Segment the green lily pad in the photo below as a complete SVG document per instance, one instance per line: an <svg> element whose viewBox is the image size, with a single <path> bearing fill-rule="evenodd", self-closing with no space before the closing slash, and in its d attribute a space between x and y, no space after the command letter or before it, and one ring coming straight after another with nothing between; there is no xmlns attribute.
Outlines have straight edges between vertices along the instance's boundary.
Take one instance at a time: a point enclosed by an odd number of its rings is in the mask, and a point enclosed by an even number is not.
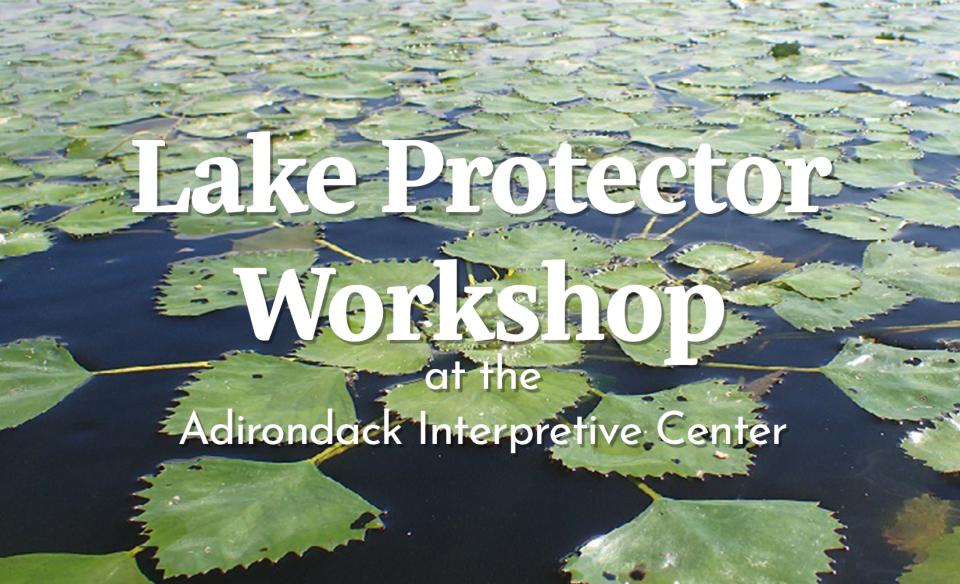
<svg viewBox="0 0 960 584"><path fill-rule="evenodd" d="M655 367L661 367L670 354L670 342L671 312L669 300L665 293L657 291L663 310L663 320L660 328L650 339L638 343L628 342L614 337L623 352L639 364ZM705 341L691 343L689 347L689 357L696 359L704 357L723 347L742 342L757 333L760 329L759 325L747 318L727 309L721 330L711 338ZM688 314L689 328L693 331L701 331L706 319L706 311L705 304L699 297L691 301ZM626 319L628 328L633 331L638 331L643 323L643 312L640 301L628 303Z"/></svg>
<svg viewBox="0 0 960 584"><path fill-rule="evenodd" d="M540 367L570 365L581 361L583 354L583 344L575 339L576 331L573 325L568 325L567 331L571 338L566 341L544 341L541 336L521 343L493 340L482 343L466 336L460 341L435 342L440 350L459 352L475 363L488 363L495 366L499 358L506 367ZM546 321L541 317L540 331L546 330Z"/></svg>
<svg viewBox="0 0 960 584"><path fill-rule="evenodd" d="M909 301L909 296L901 290L884 284L872 276L849 274L860 279L861 285L848 294L840 297L820 300L808 298L802 294L788 290L782 290L780 301L774 306L774 311L782 318L796 328L810 331L823 330L833 330L845 328L856 322L869 319L888 312Z"/></svg>
<svg viewBox="0 0 960 584"><path fill-rule="evenodd" d="M632 119L627 115L613 111L605 107L590 105L577 105L564 110L553 124L556 129L563 130L618 132L627 131L635 125Z"/></svg>
<svg viewBox="0 0 960 584"><path fill-rule="evenodd" d="M656 285L671 277L664 270L660 264L654 261L647 261L631 265L617 265L599 272L591 276L591 281L595 284L608 290L615 291L625 286L634 285L639 285L651 287Z"/></svg>
<svg viewBox="0 0 960 584"><path fill-rule="evenodd" d="M912 457L923 462L932 469L945 473L955 473L960 472L960 414L955 413L935 422L933 426L912 431L901 441L901 446L906 453Z"/></svg>
<svg viewBox="0 0 960 584"><path fill-rule="evenodd" d="M311 250L284 250L284 251L233 253L223 255L192 258L172 263L160 286L156 304L161 313L172 316L194 316L245 304L239 278L233 272L233 268L244 267L267 268L268 275L261 279L265 297L269 299L275 295L282 273L288 269L294 269L301 275L307 272L316 260L316 254Z"/></svg>
<svg viewBox="0 0 960 584"><path fill-rule="evenodd" d="M333 412L335 424L352 424L357 420L352 399L346 387L345 372L337 368L311 366L280 357L247 352L238 352L225 355L224 359L211 362L213 367L196 372L192 381L180 388L186 395L178 398L170 413L162 423L162 432L171 435L180 435L184 433L194 412L206 432L216 424L227 423L227 408L233 408L235 416L243 416L247 424L278 424L285 428L290 425L303 424L308 427L326 418L328 409Z"/></svg>
<svg viewBox="0 0 960 584"><path fill-rule="evenodd" d="M820 213L804 222L804 226L823 232L841 236L851 239L875 241L889 239L895 236L904 224L903 220L879 213L859 205L841 204L822 208Z"/></svg>
<svg viewBox="0 0 960 584"><path fill-rule="evenodd" d="M851 292L860 286L861 282L855 271L849 268L826 263L818 263L807 264L778 277L774 281L808 298L821 300L841 297Z"/></svg>
<svg viewBox="0 0 960 584"><path fill-rule="evenodd" d="M625 257L640 259L649 259L663 251L673 243L669 238L663 238L657 239L640 236L636 236L622 240L615 244L613 250L615 255Z"/></svg>
<svg viewBox="0 0 960 584"><path fill-rule="evenodd" d="M940 188L932 187L919 187L897 190L886 194L882 197L872 201L867 205L873 210L904 219L911 222L944 227L955 227L960 226L960 199Z"/></svg>
<svg viewBox="0 0 960 584"><path fill-rule="evenodd" d="M514 215L502 210L495 202L491 196L483 196L474 201L480 208L480 212L465 214L450 214L446 210L449 200L440 198L424 200L419 203L415 214L407 215L412 219L452 230L465 231L483 231L505 227L516 224L540 221L550 217L552 211L545 209L539 209L525 215Z"/></svg>
<svg viewBox="0 0 960 584"><path fill-rule="evenodd" d="M960 302L960 288L957 284L960 277L960 252L956 251L942 252L932 247L918 246L910 242L888 241L871 243L864 252L863 264L864 272L917 296L930 298L943 302Z"/></svg>
<svg viewBox="0 0 960 584"><path fill-rule="evenodd" d="M956 354L943 350L909 350L860 339L850 339L831 362L821 368L822 372L860 407L880 418L902 420L919 420L935 418L952 411L960 401L960 371Z"/></svg>
<svg viewBox="0 0 960 584"><path fill-rule="evenodd" d="M41 225L33 224L24 222L19 211L0 211L0 259L27 255L44 251L53 245L50 236Z"/></svg>
<svg viewBox="0 0 960 584"><path fill-rule="evenodd" d="M609 261L612 254L610 248L589 236L553 223L541 223L533 225L493 231L477 237L462 239L447 243L442 246L442 251L448 255L476 263L508 268L529 269L539 268L543 260L566 259L568 267L587 268L601 265Z"/></svg>
<svg viewBox="0 0 960 584"><path fill-rule="evenodd" d="M332 366L379 373L385 375L396 375L414 373L423 369L432 357L432 351L428 343L421 341L391 341L387 339L393 319L392 311L384 310L384 327L371 339L362 343L352 343L342 340L328 327L322 328L314 339L305 343L293 354L299 359ZM360 330L363 324L363 313L348 316L348 322L354 331Z"/></svg>
<svg viewBox="0 0 960 584"><path fill-rule="evenodd" d="M73 236L80 236L101 235L129 227L146 219L149 215L133 213L131 206L119 201L97 201L74 209L66 213L53 222L53 226Z"/></svg>
<svg viewBox="0 0 960 584"><path fill-rule="evenodd" d="M491 390L483 389L483 377L479 369L474 369L462 375L461 390L438 391L429 389L423 379L401 385L389 390L383 400L387 407L406 418L419 419L422 411L426 414L428 422L434 424L456 424L460 416L469 426L483 424L491 427L498 437L509 437L510 425L534 425L554 417L562 410L575 404L591 390L587 378L583 373L572 371L538 370L542 376L535 392L521 387L498 389L495 380L496 372L491 373Z"/></svg>
<svg viewBox="0 0 960 584"><path fill-rule="evenodd" d="M40 582L47 584L147 584L151 581L140 572L133 554L127 551L101 555L93 555L62 553L36 553L0 558L0 571L3 575L3 581L8 584L33 584Z"/></svg>
<svg viewBox="0 0 960 584"><path fill-rule="evenodd" d="M0 347L0 385L3 389L0 399L0 429L15 427L51 409L91 377L91 373L76 363L69 351L53 339L41 338L19 340Z"/></svg>
<svg viewBox="0 0 960 584"><path fill-rule="evenodd" d="M300 554L313 547L331 550L354 541L362 541L368 530L382 528L381 511L350 490L320 472L312 462L274 463L210 457L203 457L191 460L164 463L158 475L144 478L150 486L136 495L146 500L136 521L143 523L148 547L155 547L158 566L165 577L200 574L216 569L225 571L237 566L246 567L261 560L276 561L290 553Z"/></svg>
<svg viewBox="0 0 960 584"><path fill-rule="evenodd" d="M606 584L611 581L626 582L738 584L745 582L765 582L787 584L809 584L817 581L817 574L831 571L831 560L824 552L843 548L843 543L836 531L844 527L827 511L814 503L780 500L677 500L662 498L655 501L641 514L626 524L585 544L574 554L565 559L563 570L571 575L573 584Z"/></svg>
<svg viewBox="0 0 960 584"><path fill-rule="evenodd" d="M752 458L751 451L744 447L750 440L738 441L735 429L731 434L730 443L711 444L706 436L704 446L687 442L678 446L669 445L658 437L656 431L660 417L670 410L682 411L684 418L673 417L664 431L673 439L687 439L687 432L693 424L702 424L708 427L724 423L735 428L740 418L749 427L761 422L755 412L760 406L737 386L718 380L708 380L644 395L625 395L605 394L590 415L596 417L596 423L611 428L615 425L637 424L645 433L636 445L629 445L618 439L611 442L601 439L595 444L572 442L564 446L553 446L550 453L570 469L584 468L604 474L614 472L624 476L642 477L660 477L670 474L687 477L724 476L747 474Z"/></svg>
<svg viewBox="0 0 960 584"><path fill-rule="evenodd" d="M926 559L909 567L905 573L898 579L898 584L939 584L949 581L954 578L960 569L960 529L956 529L950 533L943 536L928 548Z"/></svg>
<svg viewBox="0 0 960 584"><path fill-rule="evenodd" d="M722 272L749 264L756 260L756 255L747 249L727 243L704 243L689 247L677 253L673 260L682 265L714 272Z"/></svg>
<svg viewBox="0 0 960 584"><path fill-rule="evenodd" d="M857 161L840 161L833 165L833 176L846 184L854 187L867 189L874 188L886 188L895 187L915 181L919 178L914 174L912 160L871 160Z"/></svg>
<svg viewBox="0 0 960 584"><path fill-rule="evenodd" d="M446 126L446 122L442 119L427 113L407 108L379 110L355 126L356 131L365 138L372 141L380 141L392 139L413 139Z"/></svg>

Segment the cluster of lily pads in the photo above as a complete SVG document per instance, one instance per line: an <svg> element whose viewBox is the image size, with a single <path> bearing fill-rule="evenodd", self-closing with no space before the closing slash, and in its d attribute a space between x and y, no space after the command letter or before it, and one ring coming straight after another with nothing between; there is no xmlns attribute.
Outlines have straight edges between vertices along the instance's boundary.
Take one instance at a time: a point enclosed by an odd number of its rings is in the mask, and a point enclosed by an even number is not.
<svg viewBox="0 0 960 584"><path fill-rule="evenodd" d="M177 238L231 237L232 252L172 262L160 283L155 307L164 316L195 317L245 304L233 267L267 267L266 294L270 296L285 268L307 273L323 248L344 254L333 289L359 282L379 290L430 283L435 272L428 259L366 259L321 236L326 223L379 219L386 192L384 138L436 140L448 157L547 156L565 141L582 157L622 156L639 163L668 152L681 157L705 142L725 156L762 155L775 160L824 156L834 161L834 174L811 185L822 212L803 219L775 210L757 221L802 222L805 228L868 243L859 266L791 261L720 241L674 246L670 236L696 216L690 214L665 231L641 212L626 218L633 236L610 241L551 221L549 209L519 218L500 210L480 191L481 214L448 216L442 198L421 199L410 218L458 233L440 251L463 262L495 288L518 283L546 286L541 260L566 258L571 282L595 287L601 298L627 284L709 283L732 305L720 334L690 348L697 359L761 333L748 313L768 307L791 326L805 331L842 330L920 298L959 303L960 252L896 239L907 224L955 230L960 224L959 182L939 178L960 156L960 70L953 44L958 15L954 7L799 3L780 8L714 1L697 5L595 4L466 6L460 3L296 5L284 3L131 4L86 1L69 5L26 3L12 8L0 25L0 260L48 251L63 237L81 238L128 231L147 218L129 211L137 186L136 137L163 137L161 196L170 200L198 182L191 169L213 155L245 156L248 130L271 130L275 157L343 156L353 162L362 181L341 191L358 205L350 215L181 215L168 223ZM683 400L687 424L733 424L738 417L760 423L760 398L721 378L640 395L600 392L576 366L591 358L624 358L642 367L660 367L669 348L665 332L645 342L593 347L579 343L432 342L433 306L423 306L416 317L425 339L416 343L390 344L383 334L358 348L326 330L283 357L241 352L182 366L197 370L162 422L163 434L180 434L190 411L217 422L229 406L253 423L305 423L332 409L343 422L358 419L348 386L357 375L401 376L422 372L443 353L541 370L540 392L484 392L477 375L468 373L461 393L433 393L421 380L393 385L380 400L401 418L427 417L439 423L563 423L564 410L591 401L599 423L633 422L648 427L669 404ZM297 463L276 463L217 457L165 462L139 493L144 546L108 555L32 554L0 559L0 573L30 581L66 572L83 581L146 582L133 557L151 553L164 576L194 575L343 545L385 526L381 510L316 468L343 449L334 447ZM810 582L832 568L827 551L843 548L838 519L813 502L760 500L677 500L664 497L638 482L654 502L633 520L585 544L561 562L573 582ZM924 423L904 433L903 451L942 473L960 473L960 368L952 351L907 349L853 338L823 367L790 368L824 375L861 408L882 419ZM94 375L132 374L150 367L89 372L54 339L34 338L0 345L0 429L16 427L56 406ZM633 479L746 475L757 452L753 444L669 447L651 442L639 448L619 444L552 447L546 454L566 467ZM902 578L905 583L942 582L960 550L960 530L942 536ZM477 309L490 322L502 317L492 302ZM691 307L693 329L704 319L702 306ZM611 196L636 201L635 189L621 189ZM663 186L681 197L689 188L680 182ZM582 196L586 173L574 179Z"/></svg>

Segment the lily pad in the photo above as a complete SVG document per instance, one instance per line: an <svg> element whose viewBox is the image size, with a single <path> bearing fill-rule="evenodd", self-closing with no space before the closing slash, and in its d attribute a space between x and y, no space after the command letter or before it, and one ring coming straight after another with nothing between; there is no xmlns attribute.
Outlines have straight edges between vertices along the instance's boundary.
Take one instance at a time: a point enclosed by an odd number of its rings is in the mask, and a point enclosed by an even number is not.
<svg viewBox="0 0 960 584"><path fill-rule="evenodd" d="M649 259L663 251L673 243L669 238L654 239L641 236L627 238L620 241L614 245L613 251L618 256L641 259Z"/></svg>
<svg viewBox="0 0 960 584"><path fill-rule="evenodd" d="M808 298L821 300L841 297L851 292L860 286L861 282L855 271L849 268L826 263L817 262L805 265L780 276L775 281Z"/></svg>
<svg viewBox="0 0 960 584"><path fill-rule="evenodd" d="M903 420L919 420L935 418L952 411L960 401L960 371L956 354L943 350L912 350L889 346L860 339L847 340L841 351L821 371L863 409L880 418Z"/></svg>
<svg viewBox="0 0 960 584"><path fill-rule="evenodd" d="M571 575L573 584L606 584L611 581L618 582L686 583L739 584L746 582L774 582L784 584L809 584L817 581L817 574L831 571L831 560L824 552L844 547L836 531L843 527L831 514L814 503L780 500L677 500L662 498L655 501L641 514L623 526L591 540L565 560L563 570Z"/></svg>
<svg viewBox="0 0 960 584"><path fill-rule="evenodd" d="M40 582L47 584L147 584L151 581L140 572L133 554L127 551L101 555L93 555L62 553L36 553L0 558L0 571L3 575L4 582L8 584L34 584Z"/></svg>
<svg viewBox="0 0 960 584"><path fill-rule="evenodd" d="M456 424L460 416L469 426L483 424L491 427L496 437L507 437L510 432L509 426L523 424L534 425L554 417L562 410L572 406L589 392L590 388L587 377L583 373L572 371L538 370L542 376L535 392L521 387L498 389L496 385L496 371L492 372L490 391L483 388L483 376L480 370L474 369L463 375L460 390L439 391L430 389L423 379L398 386L388 391L383 400L387 407L406 418L419 419L421 412L426 413L428 423L441 424Z"/></svg>
<svg viewBox="0 0 960 584"><path fill-rule="evenodd" d="M960 472L960 414L954 413L941 420L936 421L933 426L909 432L900 445L907 454L937 471L945 473L955 473Z"/></svg>
<svg viewBox="0 0 960 584"><path fill-rule="evenodd" d="M423 369L428 363L432 355L432 351L428 343L421 341L391 341L387 339L393 319L392 311L384 310L384 327L371 339L362 343L352 343L342 340L328 327L322 328L313 340L308 341L295 352L295 358L332 366L378 373L385 375L396 375L414 373ZM363 324L363 313L348 316L348 322L354 331L360 330Z"/></svg>
<svg viewBox="0 0 960 584"><path fill-rule="evenodd" d="M3 389L0 399L0 429L16 427L52 408L91 377L91 373L76 363L69 351L53 339L41 337L21 340L0 346L0 385Z"/></svg>
<svg viewBox="0 0 960 584"><path fill-rule="evenodd" d="M808 298L802 294L788 290L782 290L780 301L774 306L775 312L782 318L797 328L810 331L843 329L856 322L869 319L875 316L886 313L909 301L909 296L901 290L886 285L871 276L850 274L860 279L861 286L841 297L820 300Z"/></svg>
<svg viewBox="0 0 960 584"><path fill-rule="evenodd" d="M929 546L927 559L917 564L910 566L897 582L900 584L939 584L949 581L954 578L960 569L960 529L954 530Z"/></svg>
<svg viewBox="0 0 960 584"><path fill-rule="evenodd" d="M722 272L749 264L756 260L755 254L747 249L727 243L703 243L685 249L679 252L674 259L679 264L694 268L715 272Z"/></svg>
<svg viewBox="0 0 960 584"><path fill-rule="evenodd" d="M602 265L610 260L612 253L608 247L591 237L553 223L541 223L534 225L494 231L476 237L457 240L443 245L442 250L448 255L476 263L508 268L533 269L541 267L541 261L565 258L569 267L586 268Z"/></svg>
<svg viewBox="0 0 960 584"><path fill-rule="evenodd" d="M233 253L223 255L192 258L172 263L159 288L159 294L156 300L157 306L161 313L173 316L194 316L245 304L238 277L233 272L233 268L244 267L267 268L267 275L261 279L265 297L269 299L276 293L282 273L288 269L294 269L300 274L305 274L317 259L313 250L286 250L284 251Z"/></svg>
<svg viewBox="0 0 960 584"><path fill-rule="evenodd" d="M53 224L57 228L73 236L80 236L101 235L129 227L146 219L149 215L133 213L131 206L121 202L111 201L97 201L74 209L59 217Z"/></svg>
<svg viewBox="0 0 960 584"><path fill-rule="evenodd" d="M44 251L53 245L50 236L41 225L27 223L22 220L22 214L17 211L0 211L0 259L27 255Z"/></svg>
<svg viewBox="0 0 960 584"><path fill-rule="evenodd" d="M865 189L895 187L918 180L914 173L912 160L870 160L857 161L842 161L834 164L833 176L851 186Z"/></svg>
<svg viewBox="0 0 960 584"><path fill-rule="evenodd" d="M307 365L280 357L247 352L227 354L224 359L211 362L213 367L195 373L192 381L180 388L186 395L178 398L168 417L162 422L162 432L171 435L182 435L194 413L207 433L216 424L227 423L227 408L232 408L236 416L243 416L246 424L278 424L284 428L290 425L303 424L307 427L326 419L328 409L333 412L335 424L351 424L357 420L352 399L346 387L346 378L342 369Z"/></svg>
<svg viewBox="0 0 960 584"><path fill-rule="evenodd" d="M943 302L960 302L960 287L957 282L960 277L960 252L956 251L943 252L932 247L916 245L910 242L888 241L871 243L864 252L863 265L865 273L869 274L916 296L931 298Z"/></svg>
<svg viewBox="0 0 960 584"><path fill-rule="evenodd" d="M612 472L631 477L660 477L670 474L687 477L724 476L747 473L753 456L746 446L750 439L738 441L735 429L731 434L729 443L709 444L709 437L701 437L706 443L700 446L687 442L678 446L669 445L657 436L656 431L660 417L670 410L682 411L683 417L673 417L664 431L674 439L686 440L688 430L695 424L702 424L709 428L717 423L736 427L739 418L749 428L761 422L755 411L761 406L736 386L719 380L709 380L643 395L618 395L606 393L590 416L596 418L596 423L611 428L616 425L637 424L645 434L637 445L628 445L619 438L611 442L601 439L595 444L572 442L564 446L551 447L551 454L569 468L584 468L604 474Z"/></svg>
<svg viewBox="0 0 960 584"><path fill-rule="evenodd" d="M651 339L637 343L628 342L614 337L621 350L639 364L655 367L661 367L670 354L670 332L671 313L669 300L665 293L657 291L663 308L663 320L660 328ZM727 309L720 331L708 340L689 344L689 357L696 359L706 356L723 347L743 341L757 333L760 329L759 325L747 318ZM701 330L706 320L706 311L705 304L701 299L697 298L691 301L688 316L690 330L695 331ZM629 329L635 331L639 330L643 323L643 312L640 302L634 301L627 305L626 321Z"/></svg>
<svg viewBox="0 0 960 584"><path fill-rule="evenodd" d="M502 210L494 201L491 196L483 196L474 201L480 208L480 212L465 214L451 214L445 210L450 201L446 199L430 199L422 201L418 204L416 213L408 216L412 219L452 230L465 231L482 231L510 226L514 224L536 222L550 217L551 211L544 209L539 209L525 215L514 215Z"/></svg>
<svg viewBox="0 0 960 584"><path fill-rule="evenodd" d="M442 119L427 113L407 108L379 110L355 126L356 131L365 138L372 141L380 141L394 139L413 139L446 126L446 122Z"/></svg>
<svg viewBox="0 0 960 584"><path fill-rule="evenodd" d="M598 272L591 276L591 281L595 284L608 290L615 291L625 286L634 285L639 285L651 287L656 285L671 277L664 270L660 264L653 260L630 265L619 265Z"/></svg>
<svg viewBox="0 0 960 584"><path fill-rule="evenodd" d="M290 553L300 554L313 547L331 550L354 541L362 541L368 530L382 528L381 511L350 490L320 472L312 462L274 463L210 457L203 457L191 460L164 463L158 475L144 478L150 486L136 495L146 500L136 521L143 523L148 547L155 547L158 566L165 577L200 574L216 569L225 571L237 566L245 567L262 560L276 561Z"/></svg>
<svg viewBox="0 0 960 584"><path fill-rule="evenodd" d="M804 222L805 226L820 231L837 235L851 239L875 241L889 239L897 235L904 223L901 219L896 218L873 211L863 206L857 205L842 204L820 209L820 213Z"/></svg>
<svg viewBox="0 0 960 584"><path fill-rule="evenodd" d="M872 201L867 205L873 210L904 219L911 222L944 227L955 227L960 226L960 199L940 188L934 187L917 187L890 192L878 199Z"/></svg>

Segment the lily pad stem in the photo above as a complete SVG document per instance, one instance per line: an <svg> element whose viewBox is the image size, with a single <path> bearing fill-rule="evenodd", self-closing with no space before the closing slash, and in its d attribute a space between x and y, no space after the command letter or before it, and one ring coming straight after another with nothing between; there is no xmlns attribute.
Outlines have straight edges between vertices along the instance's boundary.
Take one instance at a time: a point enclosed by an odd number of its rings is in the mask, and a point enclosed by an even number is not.
<svg viewBox="0 0 960 584"><path fill-rule="evenodd" d="M661 495L645 483L638 479L633 479L634 484L643 492L655 501L663 498L663 496Z"/></svg>
<svg viewBox="0 0 960 584"><path fill-rule="evenodd" d="M782 371L808 373L821 373L821 367L802 367L792 366L770 365L756 365L733 363L710 362L701 364L708 367L761 371Z"/></svg>
<svg viewBox="0 0 960 584"><path fill-rule="evenodd" d="M134 366L101 370L90 372L95 375L111 375L170 370L207 368L212 367L211 361L198 361L194 362L170 363L161 364Z"/></svg>

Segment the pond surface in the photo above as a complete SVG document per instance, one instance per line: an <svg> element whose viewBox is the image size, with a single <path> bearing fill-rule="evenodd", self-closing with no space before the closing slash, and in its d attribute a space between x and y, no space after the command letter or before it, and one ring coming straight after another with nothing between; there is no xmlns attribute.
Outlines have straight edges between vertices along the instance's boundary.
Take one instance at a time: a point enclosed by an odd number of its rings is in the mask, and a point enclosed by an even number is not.
<svg viewBox="0 0 960 584"><path fill-rule="evenodd" d="M914 179L866 187L850 177L835 196L816 198L819 205L863 205L902 185L932 185L951 193L959 157L922 146L935 132L891 128L896 117L930 110L944 116L944 134L956 137L956 50L942 39L956 23L950 9L931 6L909 12L887 4L873 8L875 19L859 23L866 10L801 4L777 30L770 27L787 9L731 10L726 3L711 3L692 19L688 4L653 8L634 6L535 5L393 6L383 9L309 10L301 30L255 39L263 23L293 25L298 6L256 9L243 4L191 8L96 4L67 11L25 2L7 7L0 31L20 30L0 43L7 65L0 76L1 118L33 120L24 132L0 132L0 155L35 172L0 185L33 189L36 181L135 186L135 175L122 170L114 152L97 158L98 170L67 177L43 175L39 165L62 157L77 135L122 138L137 130L167 133L173 142L208 142L210 157L242 145L242 120L221 139L179 133L181 101L183 85L194 78L253 97L272 92L264 124L283 125L277 103L324 98L315 83L313 59L351 90L334 98L359 104L357 115L306 130L311 154L352 156L342 145L365 139L360 121L378 109L399 107L437 112L455 139L465 130L456 124L484 106L417 101L415 92L478 62L503 71L476 85L455 85L453 95L511 92L510 62L529 74L535 57L550 65L530 83L555 81L570 61L585 68L594 84L622 74L650 108L629 114L637 124L657 129L715 127L697 118L716 111L741 117L744 123L790 124L782 142L858 162L857 145L903 141L922 158L908 159ZM313 549L302 556L189 578L191 582L566 582L560 561L586 542L635 518L651 501L626 477L568 470L535 445L512 456L506 448L409 446L358 447L322 464L323 471L384 511L386 528L330 553ZM65 210L97 199L8 204L2 191L1 206L23 210L23 221L46 226L50 249L0 261L0 341L56 336L89 371L143 364L202 361L239 349L286 356L298 345L292 322L283 317L271 343L256 342L242 305L194 317L161 316L156 309L157 288L172 261L231 252L233 242L270 226L187 239L168 218L152 217L114 233L75 238L47 222ZM316 448L182 446L157 430L190 370L95 377L47 412L0 434L0 557L44 551L98 554L127 550L143 543L133 508L144 501L133 496L162 462L204 454L270 461L297 461L315 455ZM827 583L894 583L914 558L884 540L905 502L927 493L946 501L960 501L960 482L905 455L899 443L916 424L879 419L858 406L823 375L791 372L763 400L765 421L790 426L783 444L758 449L748 477L645 479L650 487L675 499L783 499L819 502L844 524L845 551L830 552L836 573L821 576ZM769 307L734 307L763 327L761 334L712 354L717 362L816 367L830 361L846 339L860 335L906 349L938 349L960 335L958 328L908 328L960 319L960 305L919 297L894 310L834 331L799 331ZM799 264L820 261L859 267L868 242L811 229L799 221L773 221L729 213L695 219L671 235L671 247L657 257L679 278L695 272L670 262L673 252L698 242L722 241ZM322 224L322 237L365 258L440 258L440 246L464 233L401 217L378 217ZM656 368L602 357L624 355L611 340L591 346L580 368L602 392L639 395L709 378L751 382L765 373L704 367ZM847 114L859 124L841 144L824 145L793 116L767 118L763 103L770 94L792 95L812 90L828 91L827 98L863 95L897 96L890 113ZM611 242L644 231L651 216L638 211L617 218L592 211L551 219ZM593 128L584 131L544 129L589 142L589 152L688 153L686 143L652 143ZM350 389L361 421L378 419L382 390L419 376L386 377L363 373ZM801 45L798 68L832 66L836 72L816 84L781 78L790 67L767 56L770 45L795 40ZM908 220L894 237L947 250L958 248L957 230ZM138 47L131 66L109 61L117 84L99 95L100 73L84 68L116 53L114 45ZM104 128L83 103L97 100L121 118L150 104L159 112ZM527 134L503 150L545 159L551 149ZM712 85L682 85L678 81L715 69L736 79ZM627 73L590 59L604 55L625 66L630 55L648 60ZM219 106L210 114L188 112L187 121L249 113ZM51 132L62 138L36 150L16 144ZM161 579L151 554L139 554L138 565L155 582ZM495 140L509 135L499 121L494 127L466 131ZM448 196L443 183L417 191L417 200ZM63 102L50 94L74 80L78 97ZM276 64L296 57L311 63L310 75ZM888 31L915 39L889 45L875 40ZM658 127L650 120L677 110L683 119ZM683 217L661 217L650 233L661 233ZM317 249L319 263L345 259L327 248ZM409 137L437 132L398 122ZM383 78L409 91L383 96ZM604 102L604 97L582 95L563 103ZM445 50L471 54L469 59L444 61ZM226 16L224 31L211 30L208 19ZM644 45L633 53L609 52L623 44ZM416 442L416 427L406 426L401 439ZM437 355L434 366L453 363L454 354ZM350 63L375 77L350 77ZM590 397L576 412L588 412L597 401ZM832 39L825 18L844 34ZM477 21L446 16L471 11ZM819 116L842 115L802 105ZM162 23L164 32L151 39L149 30ZM491 277L489 269L477 265L478 278ZM372 40L345 37L365 34L364 18ZM722 18L737 25L726 35Z"/></svg>

